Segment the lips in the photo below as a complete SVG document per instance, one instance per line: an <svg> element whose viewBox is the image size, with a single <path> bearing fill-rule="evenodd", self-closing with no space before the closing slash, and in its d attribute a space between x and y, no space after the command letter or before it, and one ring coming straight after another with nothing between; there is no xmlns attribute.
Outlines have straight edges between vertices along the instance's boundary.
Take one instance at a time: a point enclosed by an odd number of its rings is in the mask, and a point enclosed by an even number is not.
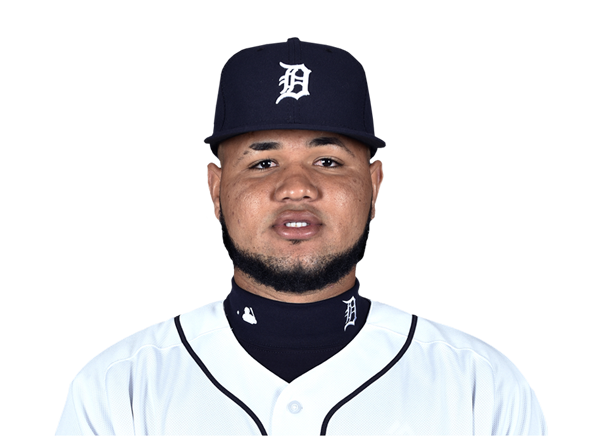
<svg viewBox="0 0 600 436"><path fill-rule="evenodd" d="M316 215L309 211L305 210L299 211L289 210L285 211L278 215L273 225L276 226L283 226L289 223L305 223L309 225L320 225L322 224L320 220Z"/></svg>
<svg viewBox="0 0 600 436"><path fill-rule="evenodd" d="M275 232L281 237L285 239L305 240L314 237L321 229L322 223L316 215L308 211L285 211L278 216L272 227Z"/></svg>

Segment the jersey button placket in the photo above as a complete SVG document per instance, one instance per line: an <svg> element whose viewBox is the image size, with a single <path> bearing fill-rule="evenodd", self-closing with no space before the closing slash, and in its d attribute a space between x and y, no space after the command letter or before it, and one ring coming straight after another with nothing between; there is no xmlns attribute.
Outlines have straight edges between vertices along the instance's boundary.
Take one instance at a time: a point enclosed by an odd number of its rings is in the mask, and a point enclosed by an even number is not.
<svg viewBox="0 0 600 436"><path fill-rule="evenodd" d="M302 408L302 405L297 401L293 401L288 404L288 408L289 412L293 414L297 414L301 412Z"/></svg>
<svg viewBox="0 0 600 436"><path fill-rule="evenodd" d="M315 410L309 399L305 393L306 389L298 389L298 380L295 380L282 391L277 400L273 411L270 434L283 434L291 436L296 435L318 434L323 417L326 413Z"/></svg>

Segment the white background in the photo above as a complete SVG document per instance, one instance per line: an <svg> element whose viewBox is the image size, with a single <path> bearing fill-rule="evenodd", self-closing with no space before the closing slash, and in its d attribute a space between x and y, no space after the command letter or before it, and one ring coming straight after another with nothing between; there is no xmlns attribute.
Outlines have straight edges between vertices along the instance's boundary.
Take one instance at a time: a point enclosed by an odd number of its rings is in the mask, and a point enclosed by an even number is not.
<svg viewBox="0 0 600 436"><path fill-rule="evenodd" d="M598 109L597 13L591 9L592 2L572 1L567 3L533 2L429 1L416 4L394 1L346 3L342 8L322 1L212 2L105 1L89 3L69 1L11 3L3 8L1 62L2 152L0 159L2 182L2 274L6 279L2 295L2 368L4 396L10 406L2 408L2 434L44 435L53 433L53 323L54 285L47 277L53 277L53 143L54 37L73 36L478 36L549 37L550 81L550 201L550 386L549 399L550 431L552 435L597 433L596 418L600 404L600 379L596 357L599 293L597 272L598 246L596 205L597 201L599 142L592 128L597 125ZM26 275L32 263L41 271L35 278ZM35 306L31 306L31 292L37 292Z"/></svg>

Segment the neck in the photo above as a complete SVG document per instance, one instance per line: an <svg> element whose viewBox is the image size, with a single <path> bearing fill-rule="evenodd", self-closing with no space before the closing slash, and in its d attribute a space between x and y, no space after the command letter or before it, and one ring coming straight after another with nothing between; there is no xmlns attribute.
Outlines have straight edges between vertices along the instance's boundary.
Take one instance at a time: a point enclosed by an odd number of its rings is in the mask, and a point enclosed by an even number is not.
<svg viewBox="0 0 600 436"><path fill-rule="evenodd" d="M339 281L322 289L316 290L312 290L302 294L297 294L278 291L274 288L263 285L257 282L252 278L237 268L234 268L234 279L238 286L251 293L268 299L290 303L311 303L335 297L345 292L354 286L356 279L355 275L356 266L350 272Z"/></svg>

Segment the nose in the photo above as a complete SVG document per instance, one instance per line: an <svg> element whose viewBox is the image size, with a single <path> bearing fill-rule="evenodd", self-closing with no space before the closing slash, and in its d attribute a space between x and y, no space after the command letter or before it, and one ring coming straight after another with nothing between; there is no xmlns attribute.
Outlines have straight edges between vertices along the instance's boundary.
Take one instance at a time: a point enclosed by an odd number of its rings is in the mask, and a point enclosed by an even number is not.
<svg viewBox="0 0 600 436"><path fill-rule="evenodd" d="M318 195L319 195L318 188L305 169L299 168L288 168L281 172L281 177L277 185L275 192L275 199L278 201L298 201L303 200L308 201L317 199Z"/></svg>

